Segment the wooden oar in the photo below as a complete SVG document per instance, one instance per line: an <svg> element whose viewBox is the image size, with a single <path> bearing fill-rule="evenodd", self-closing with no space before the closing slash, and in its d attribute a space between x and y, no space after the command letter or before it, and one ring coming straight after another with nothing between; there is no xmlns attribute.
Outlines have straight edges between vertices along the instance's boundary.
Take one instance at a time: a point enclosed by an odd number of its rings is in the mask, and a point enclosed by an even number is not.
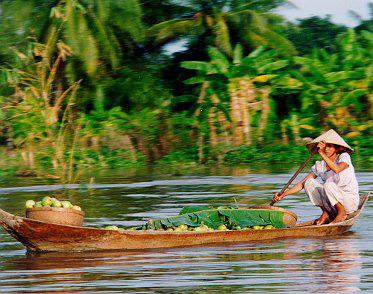
<svg viewBox="0 0 373 294"><path fill-rule="evenodd" d="M310 155L307 159L299 168L296 172L287 183L283 188L279 194L280 195L282 195L293 181L303 169L308 163L311 160L315 153L317 153L318 149L317 147L311 150L311 154ZM272 200L273 201L268 205L273 206L276 202Z"/></svg>

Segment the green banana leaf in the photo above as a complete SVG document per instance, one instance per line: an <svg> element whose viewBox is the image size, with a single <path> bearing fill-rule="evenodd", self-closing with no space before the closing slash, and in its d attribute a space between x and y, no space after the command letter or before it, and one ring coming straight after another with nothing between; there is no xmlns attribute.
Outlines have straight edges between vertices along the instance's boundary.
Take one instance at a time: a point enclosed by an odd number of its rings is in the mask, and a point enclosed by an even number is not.
<svg viewBox="0 0 373 294"><path fill-rule="evenodd" d="M240 226L240 227L272 225L277 228L282 228L286 227L283 221L283 212L263 209L241 209L229 208L200 210L204 207L187 207L180 210L187 213L168 218L149 220L146 225L146 229L163 229L172 227L176 227L182 224L185 224L192 227L196 227L204 224L212 228L216 229L219 225L224 224L229 227Z"/></svg>
<svg viewBox="0 0 373 294"><path fill-rule="evenodd" d="M283 222L283 211L277 211L261 209L230 209L228 210L219 210L219 213L227 217L231 222L243 227L259 225L259 226L272 225L277 228L283 228L286 226Z"/></svg>
<svg viewBox="0 0 373 294"><path fill-rule="evenodd" d="M180 210L179 215L180 215L196 212L204 210L209 210L212 208L208 206L185 206Z"/></svg>

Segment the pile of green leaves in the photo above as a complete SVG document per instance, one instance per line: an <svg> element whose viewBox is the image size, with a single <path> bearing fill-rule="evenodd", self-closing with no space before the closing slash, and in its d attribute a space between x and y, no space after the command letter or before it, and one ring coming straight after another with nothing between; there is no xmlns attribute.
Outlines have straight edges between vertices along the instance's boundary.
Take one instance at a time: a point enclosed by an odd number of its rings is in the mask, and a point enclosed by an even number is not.
<svg viewBox="0 0 373 294"><path fill-rule="evenodd" d="M183 224L193 227L197 227L203 224L214 229L216 229L219 225L224 224L229 229L239 226L241 227L260 226L272 225L277 228L283 228L287 226L283 222L283 212L263 209L226 208L217 208L201 207L197 208L189 207L184 207L178 216L160 219L149 220L143 228L144 229L149 229L158 230L176 227Z"/></svg>

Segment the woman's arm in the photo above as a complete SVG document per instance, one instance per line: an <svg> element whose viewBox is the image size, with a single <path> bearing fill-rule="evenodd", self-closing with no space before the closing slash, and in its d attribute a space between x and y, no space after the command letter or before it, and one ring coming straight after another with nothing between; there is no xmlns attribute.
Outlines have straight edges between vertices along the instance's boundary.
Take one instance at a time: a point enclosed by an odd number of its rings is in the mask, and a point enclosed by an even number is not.
<svg viewBox="0 0 373 294"><path fill-rule="evenodd" d="M280 200L285 197L285 196L294 194L302 190L304 187L305 182L309 179L314 178L312 179L316 178L316 175L315 175L311 172L303 179L297 183L292 187L284 192L283 194L279 195L279 193L275 193L275 196L273 197L273 201L276 202Z"/></svg>
<svg viewBox="0 0 373 294"><path fill-rule="evenodd" d="M324 141L318 143L317 147L319 147L318 153L319 153L325 162L330 168L332 170L337 174L346 169L347 167L348 169L348 164L344 162L340 162L339 164L336 163L327 156L325 152L326 144Z"/></svg>

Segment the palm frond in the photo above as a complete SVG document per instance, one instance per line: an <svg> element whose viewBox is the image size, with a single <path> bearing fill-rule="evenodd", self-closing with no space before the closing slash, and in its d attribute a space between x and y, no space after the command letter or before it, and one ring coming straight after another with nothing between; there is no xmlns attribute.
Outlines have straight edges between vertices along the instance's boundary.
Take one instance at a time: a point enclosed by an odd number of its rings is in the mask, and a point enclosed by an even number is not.
<svg viewBox="0 0 373 294"><path fill-rule="evenodd" d="M192 19L186 18L182 18L178 19L175 19L157 24L147 29L146 34L149 38L155 39L156 43L163 43L177 37L193 34L200 34L204 32L204 29L200 20L196 21Z"/></svg>
<svg viewBox="0 0 373 294"><path fill-rule="evenodd" d="M260 35L252 31L249 31L247 34L246 38L247 38L249 42L254 48L257 47L263 46L266 47L268 46L268 41Z"/></svg>
<svg viewBox="0 0 373 294"><path fill-rule="evenodd" d="M98 32L97 37L99 41L104 56L109 60L112 67L117 67L119 63L119 60L121 51L120 46L112 31L110 27L105 26L105 24L99 17L93 19Z"/></svg>
<svg viewBox="0 0 373 294"><path fill-rule="evenodd" d="M280 52L284 55L287 56L293 56L297 53L295 48L293 44L291 42L281 35L271 30L267 29L266 29L261 32L262 37L266 39L269 46L269 47L279 51Z"/></svg>
<svg viewBox="0 0 373 294"><path fill-rule="evenodd" d="M226 54L230 56L232 53L232 48L230 40L230 35L228 27L223 17L219 17L214 26L215 38L215 42L217 47L223 51Z"/></svg>
<svg viewBox="0 0 373 294"><path fill-rule="evenodd" d="M144 26L142 22L142 10L140 2L137 0L118 0L114 1L106 1L111 7L111 16L116 25L124 32L128 33L131 37L131 38L137 42L142 42L145 37L145 30Z"/></svg>

